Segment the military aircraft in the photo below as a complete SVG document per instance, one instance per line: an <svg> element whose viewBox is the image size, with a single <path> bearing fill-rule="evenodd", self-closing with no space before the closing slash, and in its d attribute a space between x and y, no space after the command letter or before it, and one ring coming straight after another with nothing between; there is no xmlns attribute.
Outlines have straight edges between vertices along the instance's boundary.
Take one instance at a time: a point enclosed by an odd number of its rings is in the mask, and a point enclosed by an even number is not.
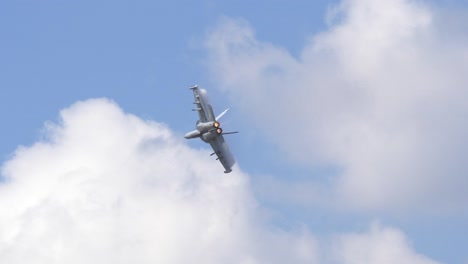
<svg viewBox="0 0 468 264"><path fill-rule="evenodd" d="M238 133L239 132L224 132L220 126L219 119L230 109L227 109L216 117L214 115L213 110L208 100L206 90L200 89L196 85L189 88L193 91L194 99L194 103L197 108L192 111L198 111L199 119L196 123L196 130L189 132L184 137L188 139L197 138L201 138L204 142L209 143L214 151L211 155L217 154L217 160L219 160L225 169L224 173L228 173L232 171L232 167L236 161L222 135Z"/></svg>

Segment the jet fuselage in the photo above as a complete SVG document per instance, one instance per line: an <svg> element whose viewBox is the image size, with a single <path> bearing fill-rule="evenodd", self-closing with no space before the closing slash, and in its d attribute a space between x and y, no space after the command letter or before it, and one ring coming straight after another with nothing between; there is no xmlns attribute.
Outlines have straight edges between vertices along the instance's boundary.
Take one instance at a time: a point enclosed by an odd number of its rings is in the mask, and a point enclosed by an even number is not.
<svg viewBox="0 0 468 264"><path fill-rule="evenodd" d="M203 122L197 121L196 126L196 130L189 132L185 135L185 138L189 139L196 138L200 137L203 141L208 143L216 138L217 136L222 134L222 130L220 127L220 123L216 121L207 122Z"/></svg>

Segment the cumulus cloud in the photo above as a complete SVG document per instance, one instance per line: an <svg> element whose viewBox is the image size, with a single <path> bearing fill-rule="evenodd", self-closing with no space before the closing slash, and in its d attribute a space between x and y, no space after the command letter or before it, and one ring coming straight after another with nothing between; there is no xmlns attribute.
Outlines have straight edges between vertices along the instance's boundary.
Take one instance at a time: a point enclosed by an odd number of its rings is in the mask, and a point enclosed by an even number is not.
<svg viewBox="0 0 468 264"><path fill-rule="evenodd" d="M263 215L250 191L248 177L237 168L230 175L223 174L221 166L208 158L209 151L191 149L163 124L143 120L133 115L125 113L112 101L105 99L94 99L76 103L60 112L60 123L48 123L45 129L45 138L29 147L20 147L12 158L2 166L3 181L0 186L0 263L28 263L234 263L250 264L259 263L356 263L407 263L435 263L413 251L403 234L398 230L374 226L369 232L337 235L331 251L324 250L327 246L315 238L305 226L293 231L286 231L271 225Z"/></svg>
<svg viewBox="0 0 468 264"><path fill-rule="evenodd" d="M317 247L315 238L305 230L288 232L269 227L250 192L248 178L238 167L229 175L224 174L221 166L209 158L209 150L196 150L189 147L163 124L143 120L133 115L125 113L112 101L105 99L93 99L77 103L61 111L59 124L49 123L44 130L45 138L28 147L20 147L12 158L2 166L2 176L4 180L0 185L0 263L20 263L223 263L317 263Z"/></svg>
<svg viewBox="0 0 468 264"><path fill-rule="evenodd" d="M340 172L332 182L335 205L354 208L377 210L424 210L442 212L466 209L468 179L465 174L468 169L465 159L468 148L468 127L464 121L468 115L468 106L464 101L468 94L468 47L468 36L463 29L468 23L467 19L446 20L451 13L420 1L400 0L371 1L367 0L344 0L332 10L327 18L330 24L327 30L311 37L299 57L292 56L286 49L256 39L253 28L244 20L224 19L209 35L206 42L210 70L219 86L241 105L254 125L261 124L258 129L281 146L285 155L295 162L300 162L311 166L332 165Z"/></svg>
<svg viewBox="0 0 468 264"><path fill-rule="evenodd" d="M413 251L410 244L404 234L400 231L394 228L384 227L377 223L373 223L369 231L365 233L351 233L343 235L336 239L335 244L336 260L339 263L348 264L369 263L390 264L394 263L411 264L434 264L438 262L418 254Z"/></svg>

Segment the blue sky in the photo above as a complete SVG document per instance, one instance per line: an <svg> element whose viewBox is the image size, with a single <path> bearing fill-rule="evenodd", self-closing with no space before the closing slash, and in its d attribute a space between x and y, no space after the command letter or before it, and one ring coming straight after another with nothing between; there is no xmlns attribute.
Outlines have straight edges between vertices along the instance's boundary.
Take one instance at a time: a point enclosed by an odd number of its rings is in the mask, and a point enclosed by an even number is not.
<svg viewBox="0 0 468 264"><path fill-rule="evenodd" d="M195 83L207 89L215 111L219 113L227 107L232 109L224 118L225 130L240 130L241 134L229 137L228 141L238 161L239 167L252 185L253 195L268 218L269 226L293 232L304 227L319 240L327 240L342 233L363 233L375 222L398 229L405 235L415 252L442 263L467 263L468 212L463 195L451 184L441 184L439 174L426 177L411 174L425 172L416 165L439 159L436 155L415 159L407 171L395 169L381 177L394 177L392 173L415 176L408 184L417 186L419 181L435 183L425 188L409 188L408 207L402 206L406 200L390 194L381 197L371 192L363 198L375 197L376 202L365 203L358 200L349 205L341 201L361 190L346 180L380 183L365 178L388 167L375 165L369 174L364 173L361 165L371 161L376 164L391 163L404 168L407 164L383 155L375 159L357 160L356 156L369 154L352 148L363 143L350 137L350 144L346 150L329 143L341 137L339 133L335 137L314 133L314 129L340 130L335 124L318 121L343 114L329 109L350 106L358 118L344 119L352 136L354 124L371 124L369 131L392 131L406 124L405 113L423 121L414 128L417 134L428 128L427 123L447 124L449 129L432 132L442 137L462 138L449 128L457 121L464 121L467 111L458 101L426 99L437 107L435 113L448 113L433 121L412 108L426 103L413 98L399 97L397 93L406 93L405 89L392 93L383 88L376 93L352 88L396 81L380 74L383 70L413 84L425 84L425 68L420 70L421 75L409 77L393 69L393 61L364 59L360 49L353 49L355 43L338 43L349 22L352 32L382 26L389 30L390 40L402 33L385 24L369 20L363 26L357 22L353 25L353 15L360 17L360 7L370 1L347 1L338 9L339 1L274 0L270 1L147 1L6 1L0 2L0 118L3 124L0 152L2 164L11 158L19 145L28 146L43 139L45 122L58 122L60 111L81 100L104 97L115 101L126 113L167 125L174 134L181 137L194 126L196 115L191 109L192 98L188 87ZM460 57L454 69L440 79L466 70L466 15L467 7L464 1L423 2L422 7L412 1L399 1L396 7L386 2L381 9L405 7L403 14L408 16L409 31L421 29L409 38L403 33L402 40L380 48L417 50L422 46L420 54L443 54L423 61L407 59L407 53L396 54L395 58L409 61L407 65L445 65L445 58ZM466 153L467 141L461 139L456 149L452 141L433 142L450 161L435 162L428 170L457 175L447 179L457 183L459 188L466 190L466 166L461 155ZM310 95L316 97L310 104L320 105L320 96L338 98L358 98L342 100L322 99L336 104L322 107L326 115L313 114L318 109L294 102L294 94L305 99ZM466 95L466 78L452 78L454 88L448 94L461 96ZM388 108L370 107L376 116L369 120L361 118L368 109L357 107L360 103L381 104ZM455 196L434 205L437 210L432 211L424 202L433 203L436 196L450 192L452 187ZM324 90L308 91L308 86L349 86L351 92L345 89L334 89L335 97ZM382 121L378 113L388 114L397 108L403 112ZM365 54L379 56L380 49L373 50L372 36ZM193 149L208 149L207 145L196 141L186 143ZM407 149L416 156L427 148L416 145ZM346 65L357 61L369 63L350 71ZM370 133L376 140L401 134ZM461 119L452 120L452 108L445 107L452 102ZM384 143L371 150L379 153L387 151ZM307 149L302 152L290 150L298 144ZM455 125L453 130L466 131L465 125ZM421 146L433 139L429 131L430 136L421 140ZM405 16L394 25L405 27ZM394 102L403 102L403 107L391 108ZM264 71L268 66L276 76L270 76ZM451 23L441 23L447 15L452 18ZM305 123L297 126L298 132L291 124L298 121ZM334 10L338 13L336 20L329 19ZM426 13L432 14L432 22L426 22ZM380 14L362 17L375 20ZM420 40L430 40L428 45L420 45ZM448 40L438 39L444 31ZM375 70L376 78L365 75ZM312 71L310 78L300 72ZM242 44L229 50L235 41ZM455 47L453 53L447 52L447 47ZM350 51L353 58L339 51ZM287 104L300 105L289 110ZM312 151L317 142L325 142ZM379 63L391 65L380 69ZM304 198L311 191L313 198ZM257 62L266 68L256 68ZM277 86L269 87L277 80Z"/></svg>
<svg viewBox="0 0 468 264"><path fill-rule="evenodd" d="M144 1L133 3L124 1L74 2L47 1L43 2L25 1L8 1L2 3L2 64L4 95L2 99L2 118L8 127L16 128L7 131L9 140L2 141L2 157L6 156L14 150L18 144L29 144L37 138L39 130L45 120L55 120L58 110L78 100L97 97L112 98L130 112L167 123L176 130L183 131L187 128L187 122L193 122L191 114L187 114L185 105L191 100L184 89L194 83L210 85L210 78L205 69L203 43L205 35L223 16L241 17L258 24L257 30L260 37L271 40L286 46L293 52L297 52L310 34L323 28L323 14L331 3L324 1L297 1L292 7L285 1L259 2L252 6L246 3L204 1L200 3L186 2L162 2ZM226 100L218 94L212 94L213 99ZM224 101L219 107L231 104ZM291 15L283 13L291 8Z"/></svg>

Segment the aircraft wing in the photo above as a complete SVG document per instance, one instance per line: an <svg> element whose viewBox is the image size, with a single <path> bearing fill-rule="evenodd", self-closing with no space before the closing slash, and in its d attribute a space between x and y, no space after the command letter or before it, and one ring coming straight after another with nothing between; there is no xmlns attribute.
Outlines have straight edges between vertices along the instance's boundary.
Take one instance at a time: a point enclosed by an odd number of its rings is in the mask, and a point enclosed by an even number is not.
<svg viewBox="0 0 468 264"><path fill-rule="evenodd" d="M190 88L193 92L194 96L194 104L198 107L194 110L198 111L199 117L200 122L206 122L215 121L213 110L210 104L205 90L203 89L199 89L198 86L194 86Z"/></svg>
<svg viewBox="0 0 468 264"><path fill-rule="evenodd" d="M228 173L232 171L232 167L236 161L222 135L218 135L214 140L210 142L210 144L216 154L218 158L217 158L221 163L225 169L225 173Z"/></svg>

